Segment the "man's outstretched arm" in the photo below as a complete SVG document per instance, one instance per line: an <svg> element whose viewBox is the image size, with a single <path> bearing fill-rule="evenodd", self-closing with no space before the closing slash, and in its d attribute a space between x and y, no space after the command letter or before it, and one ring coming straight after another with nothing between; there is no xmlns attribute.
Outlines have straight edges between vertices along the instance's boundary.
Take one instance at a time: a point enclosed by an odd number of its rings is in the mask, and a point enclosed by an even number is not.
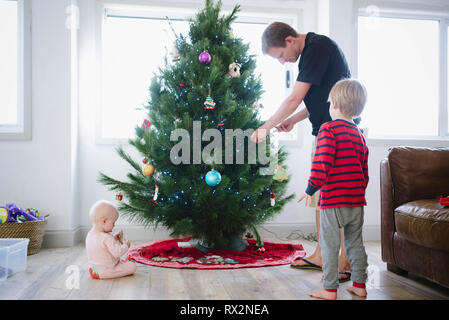
<svg viewBox="0 0 449 320"><path fill-rule="evenodd" d="M293 113L298 107L300 105L312 84L304 82L296 81L295 85L290 95L283 101L281 105L278 109L261 127L256 130L251 137L252 142L259 142L264 140L268 134L270 130Z"/></svg>

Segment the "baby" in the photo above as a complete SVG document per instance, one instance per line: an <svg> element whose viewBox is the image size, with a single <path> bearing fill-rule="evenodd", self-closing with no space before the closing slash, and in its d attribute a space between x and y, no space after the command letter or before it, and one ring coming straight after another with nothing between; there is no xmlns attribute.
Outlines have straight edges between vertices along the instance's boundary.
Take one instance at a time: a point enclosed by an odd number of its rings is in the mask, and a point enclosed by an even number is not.
<svg viewBox="0 0 449 320"><path fill-rule="evenodd" d="M129 239L121 245L121 233L118 233L113 236L111 233L115 223L119 216L117 209L110 202L103 200L99 200L90 208L90 217L93 224L92 228L88 233L86 239L86 247L88 259L89 271L90 275L96 279L101 279L116 278L134 274L136 270L136 265L130 261L124 262L119 259L127 252L130 246Z"/></svg>

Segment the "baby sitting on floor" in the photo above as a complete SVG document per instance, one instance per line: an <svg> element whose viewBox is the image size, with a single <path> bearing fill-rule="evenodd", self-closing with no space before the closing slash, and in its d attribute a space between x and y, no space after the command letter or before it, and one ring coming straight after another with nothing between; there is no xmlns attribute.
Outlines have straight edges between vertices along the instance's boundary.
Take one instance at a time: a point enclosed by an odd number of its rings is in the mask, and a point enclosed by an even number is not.
<svg viewBox="0 0 449 320"><path fill-rule="evenodd" d="M114 205L109 202L104 200L100 200L95 203L90 210L90 217L93 224L92 228L88 233L86 239L86 249L88 258L89 272L92 277L96 279L104 279L117 278L134 274L136 267L135 263L129 261L125 262L120 260L121 256L127 253L130 246L129 240L123 242L121 238L121 233L118 233L113 236L111 233L115 223L119 216L118 212Z"/></svg>

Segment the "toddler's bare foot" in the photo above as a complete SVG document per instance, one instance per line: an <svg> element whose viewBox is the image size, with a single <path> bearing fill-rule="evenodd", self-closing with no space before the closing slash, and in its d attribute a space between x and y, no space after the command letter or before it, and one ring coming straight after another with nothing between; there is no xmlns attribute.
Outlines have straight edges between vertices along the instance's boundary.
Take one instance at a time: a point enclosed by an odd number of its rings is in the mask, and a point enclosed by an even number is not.
<svg viewBox="0 0 449 320"><path fill-rule="evenodd" d="M360 297L365 297L367 296L367 292L365 288L359 288L351 286L346 288L347 291L356 295Z"/></svg>
<svg viewBox="0 0 449 320"><path fill-rule="evenodd" d="M310 296L312 297L329 300L336 300L337 298L337 292L331 292L327 291L324 289L317 289L319 290L314 290L309 293Z"/></svg>

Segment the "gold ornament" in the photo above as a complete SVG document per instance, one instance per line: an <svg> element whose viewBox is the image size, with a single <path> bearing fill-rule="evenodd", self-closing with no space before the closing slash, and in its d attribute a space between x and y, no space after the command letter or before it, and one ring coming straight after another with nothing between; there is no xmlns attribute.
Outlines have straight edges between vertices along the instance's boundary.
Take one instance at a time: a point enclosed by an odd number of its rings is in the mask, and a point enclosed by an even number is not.
<svg viewBox="0 0 449 320"><path fill-rule="evenodd" d="M154 166L150 164L146 164L142 169L142 173L146 176L151 176L154 172Z"/></svg>
<svg viewBox="0 0 449 320"><path fill-rule="evenodd" d="M288 176L284 167L280 166L279 167L275 169L275 173L273 179L277 181L281 181L288 180Z"/></svg>

